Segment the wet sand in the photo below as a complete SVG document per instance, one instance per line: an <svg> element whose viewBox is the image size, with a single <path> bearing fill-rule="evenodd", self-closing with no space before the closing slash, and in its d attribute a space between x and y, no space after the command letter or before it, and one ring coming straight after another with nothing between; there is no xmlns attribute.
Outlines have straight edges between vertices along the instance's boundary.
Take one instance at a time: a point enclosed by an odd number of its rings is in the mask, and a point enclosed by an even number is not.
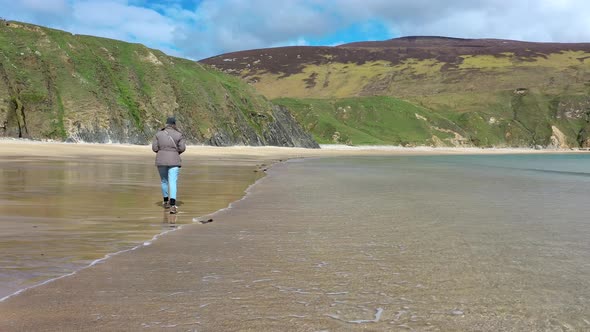
<svg viewBox="0 0 590 332"><path fill-rule="evenodd" d="M2 231L0 235L0 299L22 288L75 271L108 254L131 248L176 225L192 223L192 218L226 207L229 203L242 197L245 189L261 176L263 172L254 172L257 168L254 160L247 159L219 161L187 158L185 166L182 170L178 204L181 210L174 225L168 225L168 216L162 215L159 182L152 158L102 157L101 159L83 158L65 158L61 160L54 158L28 156L27 159L18 157L13 160L0 160L0 223Z"/></svg>
<svg viewBox="0 0 590 332"><path fill-rule="evenodd" d="M583 305L558 308L553 306L527 311L527 304L507 294L525 291L535 285L523 285L515 289L496 284L501 278L489 277L498 261L486 261L486 265L477 265L483 256L477 254L490 248L470 246L468 235L464 238L436 223L436 213L416 204L397 212L394 206L385 209L403 223L384 224L384 214L371 214L373 199L384 199L394 192L376 190L376 196L369 199L346 195L346 186L354 185L343 180L339 186L315 174L313 167L290 167L298 161L276 164L250 191L244 199L233 204L230 208L202 218L213 218L214 222L206 224L185 224L181 230L168 233L147 245L112 257L75 274L29 290L0 303L0 331L52 331L85 330L126 331L150 329L160 330L253 331L294 330L302 331L367 329L372 330L400 330L406 328L424 330L527 330L560 326L560 320L578 322L573 328L583 328L587 313L586 292L579 294ZM349 155L432 154L432 151L319 151L271 148L237 148L223 149L198 147L186 154L185 160L206 160L211 163L245 163L254 169L283 158ZM31 145L17 144L4 155L75 159L80 157L100 161L122 158L152 158L147 147L60 146L53 152ZM438 250L467 264L449 264L442 266L427 254ZM473 300L474 289L482 285L487 292L494 286L497 292L483 293L479 302ZM445 214L452 217L464 202L451 203ZM573 287L587 287L587 283L580 278ZM547 314L547 322L539 321L538 314ZM546 294L539 292L534 299L539 300ZM548 276L537 283L551 282ZM359 205L356 213L349 208Z"/></svg>

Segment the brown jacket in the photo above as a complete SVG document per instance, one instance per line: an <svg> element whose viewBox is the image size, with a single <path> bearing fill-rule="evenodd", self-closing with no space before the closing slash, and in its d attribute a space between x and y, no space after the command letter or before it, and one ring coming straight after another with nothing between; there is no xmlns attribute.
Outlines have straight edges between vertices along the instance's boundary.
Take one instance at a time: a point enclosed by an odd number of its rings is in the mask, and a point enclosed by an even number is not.
<svg viewBox="0 0 590 332"><path fill-rule="evenodd" d="M183 135L172 126L168 125L166 127L158 131L155 136L152 143L152 150L157 153L155 162L156 166L181 166L181 161L180 154L186 150L185 140Z"/></svg>

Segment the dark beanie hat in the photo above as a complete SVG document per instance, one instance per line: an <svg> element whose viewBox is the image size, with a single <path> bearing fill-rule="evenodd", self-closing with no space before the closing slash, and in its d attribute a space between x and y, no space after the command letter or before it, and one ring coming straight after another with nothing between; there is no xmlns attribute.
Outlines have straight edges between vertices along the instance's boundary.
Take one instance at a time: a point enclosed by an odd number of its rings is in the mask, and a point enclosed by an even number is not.
<svg viewBox="0 0 590 332"><path fill-rule="evenodd" d="M176 124L176 120L175 117L168 117L166 123L167 124L174 125Z"/></svg>

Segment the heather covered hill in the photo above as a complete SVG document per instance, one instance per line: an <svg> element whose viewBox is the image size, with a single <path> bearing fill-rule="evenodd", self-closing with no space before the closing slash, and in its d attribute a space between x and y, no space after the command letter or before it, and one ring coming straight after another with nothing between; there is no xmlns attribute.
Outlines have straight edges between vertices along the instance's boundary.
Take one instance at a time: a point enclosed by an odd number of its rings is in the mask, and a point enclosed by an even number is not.
<svg viewBox="0 0 590 332"><path fill-rule="evenodd" d="M302 129L286 109L272 104L239 79L207 68L193 61L172 57L139 44L133 44L102 38L72 34L65 32L17 22L0 21L0 136L97 142L147 143L169 115L175 115L182 130L190 142L217 145L271 145L317 147L316 143Z"/></svg>
<svg viewBox="0 0 590 332"><path fill-rule="evenodd" d="M425 96L460 92L467 89L471 92L484 92L510 90L521 88L540 88L547 92L561 93L566 86L584 92L590 80L590 43L567 44L563 43L537 43L489 39L479 39L473 40L437 37L406 37L380 42L364 42L347 44L335 47L287 47L245 51L225 54L200 61L211 65L225 72L240 76L254 84L261 92L270 97L347 97L367 95L388 95L400 97Z"/></svg>
<svg viewBox="0 0 590 332"><path fill-rule="evenodd" d="M331 47L286 47L230 53L200 61L222 71L244 78L268 98L303 98L312 104L319 100L331 100L335 105L350 98L382 96L395 100L401 99L450 121L464 140L446 141L435 132L425 144L438 145L441 140L446 144L455 146L458 141L475 146L537 146L588 147L588 116L590 112L590 43L538 43L491 39L464 39L440 37L405 37L379 42L360 42ZM379 141L393 143L383 139L384 129L368 133ZM306 125L318 139L324 135L314 131L319 126L311 122ZM293 110L300 121L312 118L300 114L295 107ZM372 106L358 104L359 112ZM431 131L418 129L424 135L430 135ZM358 100L373 103L371 97ZM386 112L385 108L373 108L377 111ZM387 137L396 137L392 131ZM431 122L425 129L436 125ZM318 122L325 118L318 115Z"/></svg>

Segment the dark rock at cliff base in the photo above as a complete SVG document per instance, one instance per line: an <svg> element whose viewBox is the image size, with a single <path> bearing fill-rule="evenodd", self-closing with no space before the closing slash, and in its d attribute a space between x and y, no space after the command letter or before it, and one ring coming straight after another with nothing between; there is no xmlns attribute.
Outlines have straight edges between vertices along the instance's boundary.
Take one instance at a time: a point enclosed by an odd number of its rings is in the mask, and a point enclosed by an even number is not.
<svg viewBox="0 0 590 332"><path fill-rule="evenodd" d="M310 148L320 148L319 144L315 141L313 139L309 133L305 132L292 116L288 109L282 106L273 106L273 114L275 121L269 125L268 129L264 134L265 139L268 143L268 145Z"/></svg>
<svg viewBox="0 0 590 332"><path fill-rule="evenodd" d="M241 119L229 130L222 128L216 128L214 133L206 143L215 146L226 146L239 145L262 146L264 145L290 147L319 148L319 144L306 132L301 127L290 113L288 109L284 107L276 105L272 107L271 117L267 117L272 121L267 124L263 130L262 134L257 133L254 129L250 127L245 123L246 119Z"/></svg>

